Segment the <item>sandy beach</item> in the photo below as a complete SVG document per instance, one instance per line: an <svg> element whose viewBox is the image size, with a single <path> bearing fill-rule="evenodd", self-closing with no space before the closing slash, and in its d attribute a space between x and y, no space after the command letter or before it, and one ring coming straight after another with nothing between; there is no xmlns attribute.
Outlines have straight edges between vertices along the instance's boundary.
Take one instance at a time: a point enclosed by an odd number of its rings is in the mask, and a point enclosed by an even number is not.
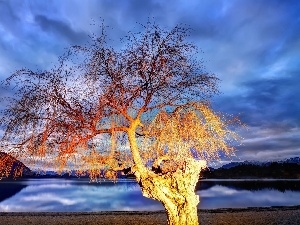
<svg viewBox="0 0 300 225"><path fill-rule="evenodd" d="M63 213L49 212L45 213L41 212L35 213L29 213L21 212L23 213L0 212L0 224L12 225L13 224L39 224L52 225L56 224L83 225L93 224L102 225L163 225L167 224L167 219L165 211L157 211L153 212L85 212ZM289 207L277 207L234 209L232 209L198 210L200 224L211 225L219 225L223 224L238 225L266 225L273 224L279 225L283 224L296 225L300 225L300 206L293 206Z"/></svg>

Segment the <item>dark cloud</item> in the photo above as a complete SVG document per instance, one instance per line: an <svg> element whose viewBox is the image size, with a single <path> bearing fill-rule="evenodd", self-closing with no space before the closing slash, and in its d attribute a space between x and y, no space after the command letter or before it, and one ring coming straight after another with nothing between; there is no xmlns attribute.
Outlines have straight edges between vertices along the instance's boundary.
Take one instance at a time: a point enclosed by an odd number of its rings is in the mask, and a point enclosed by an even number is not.
<svg viewBox="0 0 300 225"><path fill-rule="evenodd" d="M49 34L58 35L57 39L60 39L60 37L67 39L70 43L71 44L79 44L87 39L87 34L83 32L73 30L70 26L70 25L65 22L53 19L47 18L46 16L42 15L36 15L35 18L36 23L40 26L43 31Z"/></svg>
<svg viewBox="0 0 300 225"><path fill-rule="evenodd" d="M248 129L243 130L239 133L244 139L243 144L237 147L238 151L237 154L241 160L249 159L262 161L267 160L277 160L286 158L299 156L300 152L300 104L299 100L300 92L299 86L300 82L299 71L286 72L290 76L270 79L258 79L242 83L240 88L244 90L241 95L227 96L221 96L216 102L217 108L225 112L230 112L235 115L239 115L240 119L248 126Z"/></svg>
<svg viewBox="0 0 300 225"><path fill-rule="evenodd" d="M298 149L300 145L300 142L299 135L290 132L286 132L284 136L283 133L279 133L276 135L271 135L270 133L270 136L266 137L259 136L253 139L249 139L245 141L243 146L239 147L239 150L243 152L243 154L250 152L254 153L268 151L272 151L276 154L280 154L282 157L282 151L294 151L294 153L298 153ZM298 129L297 132L299 131Z"/></svg>
<svg viewBox="0 0 300 225"><path fill-rule="evenodd" d="M240 89L244 90L238 95L221 95L216 101L216 107L224 110L220 111L231 112L234 114L240 114L242 120L247 124L251 126L266 126L271 127L280 123L288 123L292 126L300 126L300 104L299 100L300 92L299 86L300 82L300 78L298 74L300 74L300 69L299 71L291 72L285 77L253 80L246 82L240 84Z"/></svg>

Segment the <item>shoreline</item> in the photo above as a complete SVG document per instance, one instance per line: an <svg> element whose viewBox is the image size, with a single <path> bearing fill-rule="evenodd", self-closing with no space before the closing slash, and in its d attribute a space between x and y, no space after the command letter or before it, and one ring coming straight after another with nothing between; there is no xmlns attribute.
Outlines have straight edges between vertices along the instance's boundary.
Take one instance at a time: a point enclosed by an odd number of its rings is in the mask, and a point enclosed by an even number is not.
<svg viewBox="0 0 300 225"><path fill-rule="evenodd" d="M44 211L38 212L6 212L0 211L0 218L1 216L12 215L19 215L23 216L30 215L44 215L42 214L49 215L115 215L119 214L121 215L126 214L143 215L156 214L165 213L165 210L157 210L155 211L109 211L87 212L83 211L73 212L64 211L60 212L42 212ZM256 207L234 208L227 208L205 209L198 209L198 212L203 213L218 213L235 212L239 212L272 211L277 211L296 210L300 210L300 205L296 205L292 206L278 206L260 207Z"/></svg>
<svg viewBox="0 0 300 225"><path fill-rule="evenodd" d="M91 224L104 225L108 224L123 225L136 225L140 224L145 225L160 225L167 224L167 218L166 213L163 209L162 211L111 211L89 212L0 212L0 218L1 224L50 224L72 224L76 225ZM254 225L261 224L300 224L300 205L295 206L284 206L262 207L236 208L206 209L198 209L198 215L200 224L218 225L225 224L237 225L240 224Z"/></svg>

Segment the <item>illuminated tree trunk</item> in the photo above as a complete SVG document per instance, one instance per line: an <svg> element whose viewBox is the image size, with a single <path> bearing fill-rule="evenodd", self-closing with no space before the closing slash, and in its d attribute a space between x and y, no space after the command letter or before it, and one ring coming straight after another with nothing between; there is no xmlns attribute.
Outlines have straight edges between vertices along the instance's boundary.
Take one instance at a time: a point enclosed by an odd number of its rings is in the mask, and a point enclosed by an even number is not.
<svg viewBox="0 0 300 225"><path fill-rule="evenodd" d="M184 198L184 202L177 202L172 199L168 199L168 201L166 201L162 202L166 209L168 217L168 223L171 225L177 225L181 224L186 225L198 225L198 223L197 206L199 202L199 196L198 196L193 193L192 193L188 196L181 196Z"/></svg>
<svg viewBox="0 0 300 225"><path fill-rule="evenodd" d="M168 225L198 225L197 206L199 202L199 196L195 194L195 187L199 177L199 173L201 169L206 166L205 161L199 161L192 159L187 159L184 166L178 169L174 172L170 172L165 174L156 174L149 170L147 173L142 173L136 172L138 182L141 188L142 192L144 196L150 198L160 201L164 206L167 212L168 220Z"/></svg>
<svg viewBox="0 0 300 225"><path fill-rule="evenodd" d="M128 130L128 137L135 165L132 169L141 188L143 196L160 201L164 206L167 212L169 225L198 225L197 206L199 202L199 197L195 193L195 187L197 182L198 182L200 170L206 166L206 161L202 160L196 160L192 158L188 158L182 159L182 164L177 168L175 172L173 171L161 174L157 174L145 167L140 156L135 135L135 131L140 122L137 118L131 124Z"/></svg>

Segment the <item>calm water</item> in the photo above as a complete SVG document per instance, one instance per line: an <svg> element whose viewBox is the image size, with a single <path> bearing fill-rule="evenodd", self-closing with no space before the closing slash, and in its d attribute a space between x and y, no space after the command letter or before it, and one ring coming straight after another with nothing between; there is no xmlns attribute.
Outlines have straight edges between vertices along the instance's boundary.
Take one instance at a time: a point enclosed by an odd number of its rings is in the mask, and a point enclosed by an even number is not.
<svg viewBox="0 0 300 225"><path fill-rule="evenodd" d="M88 179L25 179L27 180L7 181L4 180L0 181L0 212L6 212L29 211L47 211L51 212L68 211L115 211L164 210L162 204L156 201L143 197L138 184L134 181L127 180L121 181L115 184L111 182L94 183L90 183ZM222 208L258 207L261 206L283 206L300 205L300 180L293 181L285 180L245 180L241 181L235 180L203 180L197 186L197 194L200 194L201 201L198 207L203 209Z"/></svg>

